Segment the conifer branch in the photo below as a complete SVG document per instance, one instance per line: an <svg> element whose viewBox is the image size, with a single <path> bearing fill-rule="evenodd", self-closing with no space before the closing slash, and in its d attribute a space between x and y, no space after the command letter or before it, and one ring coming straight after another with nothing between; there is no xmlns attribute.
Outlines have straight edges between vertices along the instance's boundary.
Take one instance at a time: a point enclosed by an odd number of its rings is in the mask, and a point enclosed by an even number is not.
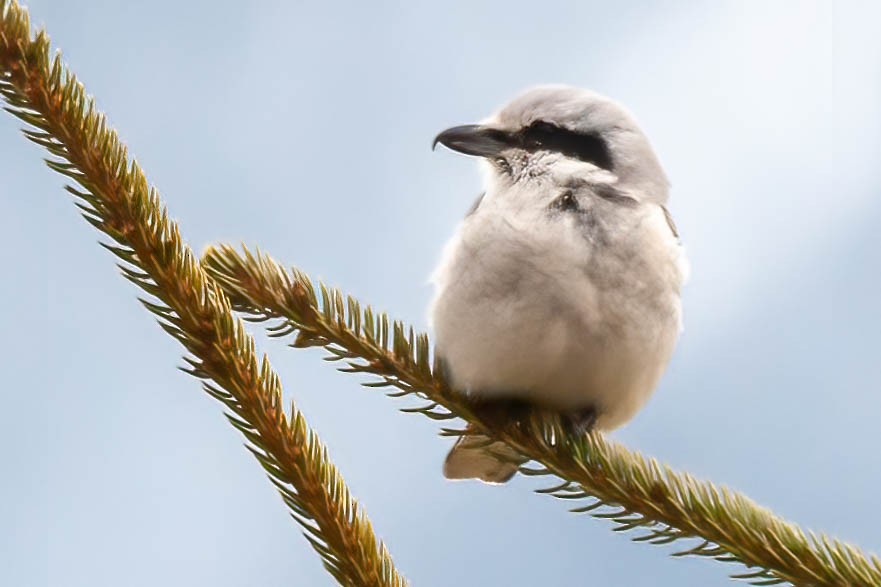
<svg viewBox="0 0 881 587"><path fill-rule="evenodd" d="M225 405L230 422L246 437L248 447L267 472L294 517L303 526L307 540L322 558L325 566L341 585L404 587L405 581L397 572L384 545L376 539L364 511L352 497L322 444L292 403L290 418L283 412L281 383L265 357L258 361L253 342L240 320L233 316L227 298L203 269L181 236L137 163L129 159L126 149L84 89L61 62L60 56L49 58L49 39L43 30L31 37L28 15L15 1L0 0L0 92L9 105L6 109L34 128L24 131L27 138L47 149L54 157L46 161L49 166L80 185L66 188L78 198L84 218L116 242L104 245L121 259L121 272L155 299L141 302L159 318L160 326L187 348L187 372L203 380L205 390Z"/></svg>
<svg viewBox="0 0 881 587"><path fill-rule="evenodd" d="M738 493L692 477L629 450L597 433L576 437L567 434L552 416L535 416L526 425L500 425L484 420L463 395L450 388L431 356L428 337L361 305L358 301L320 283L317 289L305 274L295 269L288 271L265 254L242 251L223 245L209 249L203 256L203 266L228 294L233 307L252 321L269 321L268 332L274 336L296 335L291 347L324 346L331 354L327 359L344 363L341 370L378 376L379 380L365 386L398 388L387 395L418 397L420 405L403 411L421 413L437 421L460 417L491 438L504 441L537 464L520 469L526 475L557 477L554 486L537 490L576 505L571 511L614 521L616 531L643 530L634 540L666 545L682 539L697 539L698 543L674 555L697 555L747 565L748 571L731 576L758 585L789 583L800 586L881 586L881 560L854 547L820 534L807 533ZM443 429L445 435L461 435L461 430Z"/></svg>

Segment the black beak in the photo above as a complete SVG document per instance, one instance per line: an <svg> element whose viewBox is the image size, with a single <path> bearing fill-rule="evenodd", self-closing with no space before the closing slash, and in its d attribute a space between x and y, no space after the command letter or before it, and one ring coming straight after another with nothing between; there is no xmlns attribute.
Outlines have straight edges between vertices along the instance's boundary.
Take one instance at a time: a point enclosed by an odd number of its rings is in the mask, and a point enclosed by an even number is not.
<svg viewBox="0 0 881 587"><path fill-rule="evenodd" d="M454 151L470 155L485 157L495 157L504 150L513 146L510 136L504 131L490 127L472 124L453 127L443 131L436 136L432 144L432 150L439 143Z"/></svg>

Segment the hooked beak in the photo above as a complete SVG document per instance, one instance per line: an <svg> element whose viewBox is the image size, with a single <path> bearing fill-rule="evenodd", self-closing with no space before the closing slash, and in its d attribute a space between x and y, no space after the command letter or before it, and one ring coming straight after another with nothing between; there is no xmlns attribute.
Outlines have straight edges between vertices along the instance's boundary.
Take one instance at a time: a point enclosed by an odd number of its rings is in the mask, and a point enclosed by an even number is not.
<svg viewBox="0 0 881 587"><path fill-rule="evenodd" d="M471 124L453 127L443 131L436 136L432 144L432 150L439 143L450 149L464 154L490 158L498 156L502 151L513 146L509 134L502 130L482 125Z"/></svg>

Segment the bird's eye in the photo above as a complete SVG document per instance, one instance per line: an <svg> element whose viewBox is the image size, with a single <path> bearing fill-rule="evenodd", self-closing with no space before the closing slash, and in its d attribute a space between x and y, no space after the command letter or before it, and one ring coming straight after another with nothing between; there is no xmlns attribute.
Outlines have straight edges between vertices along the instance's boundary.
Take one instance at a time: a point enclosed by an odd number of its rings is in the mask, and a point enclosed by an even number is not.
<svg viewBox="0 0 881 587"><path fill-rule="evenodd" d="M570 211L575 211L579 209L579 205L574 193L570 190L566 190L551 203L551 207L552 209L565 212Z"/></svg>
<svg viewBox="0 0 881 587"><path fill-rule="evenodd" d="M540 120L531 124L524 133L527 143L539 146L543 146L552 142L554 135L561 129L551 124Z"/></svg>
<svg viewBox="0 0 881 587"><path fill-rule="evenodd" d="M542 120L537 120L519 132L519 141L523 149L532 151L545 150L557 152L565 156L574 158L591 163L602 169L611 170L613 166L612 156L606 141L596 133L579 133Z"/></svg>
<svg viewBox="0 0 881 587"><path fill-rule="evenodd" d="M507 160L503 157L498 157L494 159L495 165L504 173L510 173L511 169L510 165Z"/></svg>
<svg viewBox="0 0 881 587"><path fill-rule="evenodd" d="M529 125L524 133L528 141L539 144L543 144L549 142L558 131L563 130L552 124L542 120L538 120Z"/></svg>

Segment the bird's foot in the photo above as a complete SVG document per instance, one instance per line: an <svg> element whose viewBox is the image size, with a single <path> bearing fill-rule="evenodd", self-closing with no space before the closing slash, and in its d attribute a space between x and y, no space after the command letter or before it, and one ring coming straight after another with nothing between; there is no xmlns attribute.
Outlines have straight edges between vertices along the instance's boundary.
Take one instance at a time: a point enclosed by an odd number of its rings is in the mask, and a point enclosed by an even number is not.
<svg viewBox="0 0 881 587"><path fill-rule="evenodd" d="M477 401L473 409L476 415L488 426L494 428L501 428L513 425L522 428L528 425L529 420L535 415L544 414L551 416L558 414L564 430L574 436L581 436L590 432L594 429L599 414L594 406L561 413L540 408L527 401L519 399L508 398Z"/></svg>
<svg viewBox="0 0 881 587"><path fill-rule="evenodd" d="M507 398L509 399L498 399L478 401L474 407L474 411L478 417L488 425L494 428L504 427L513 424L520 426L528 420L534 408L531 404L523 400Z"/></svg>
<svg viewBox="0 0 881 587"><path fill-rule="evenodd" d="M567 432L576 436L581 436L592 431L596 423L598 416L596 408L590 407L565 413L562 418L564 426Z"/></svg>

